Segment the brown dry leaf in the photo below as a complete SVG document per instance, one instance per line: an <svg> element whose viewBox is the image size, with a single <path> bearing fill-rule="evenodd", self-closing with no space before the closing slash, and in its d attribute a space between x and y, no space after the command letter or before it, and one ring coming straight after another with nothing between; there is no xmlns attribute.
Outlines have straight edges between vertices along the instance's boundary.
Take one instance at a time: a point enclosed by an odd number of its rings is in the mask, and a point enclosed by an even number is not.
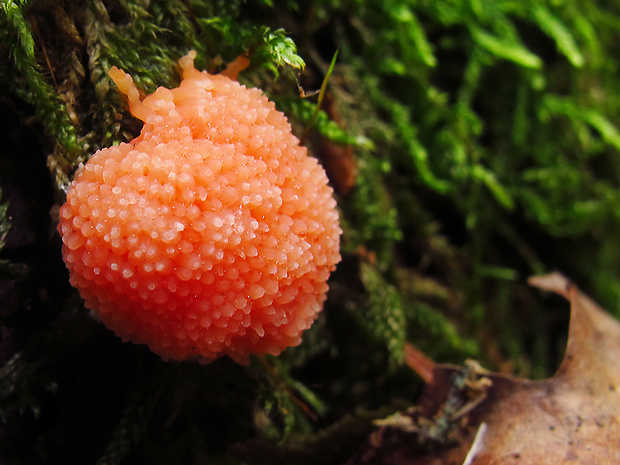
<svg viewBox="0 0 620 465"><path fill-rule="evenodd" d="M381 422L381 427L349 464L484 465L620 464L620 324L558 273L530 279L532 286L555 292L567 298L571 304L571 318L566 355L557 373L551 379L534 381L503 375L486 373L474 364L464 369L442 365L435 366L419 408L390 417Z"/></svg>

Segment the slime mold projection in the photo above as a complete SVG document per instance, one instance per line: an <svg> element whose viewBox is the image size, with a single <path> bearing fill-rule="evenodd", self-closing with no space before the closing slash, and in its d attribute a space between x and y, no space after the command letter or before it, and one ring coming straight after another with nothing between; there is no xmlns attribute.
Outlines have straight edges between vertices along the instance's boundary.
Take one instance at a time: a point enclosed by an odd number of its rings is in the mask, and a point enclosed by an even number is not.
<svg viewBox="0 0 620 465"><path fill-rule="evenodd" d="M104 324L124 340L147 345L164 359L196 359L205 364L225 354L240 362L247 362L250 354L278 354L285 348L299 344L302 332L312 325L326 297L328 277L340 260L339 241L341 232L333 193L323 169L292 134L287 118L257 89L247 88L234 80L237 70L216 76L194 69L195 51L179 60L183 80L177 89L159 88L143 100L130 75L114 67L109 73L120 91L128 97L130 112L145 123L140 135L130 142L99 150L78 171L60 211L59 229L63 242L63 257L70 272L70 280Z"/></svg>

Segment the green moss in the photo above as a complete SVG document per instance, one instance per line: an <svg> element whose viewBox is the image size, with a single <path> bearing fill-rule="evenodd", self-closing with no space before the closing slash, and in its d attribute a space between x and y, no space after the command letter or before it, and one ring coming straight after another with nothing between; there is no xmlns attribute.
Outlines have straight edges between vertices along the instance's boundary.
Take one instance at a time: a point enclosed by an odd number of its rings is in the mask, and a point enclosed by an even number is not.
<svg viewBox="0 0 620 465"><path fill-rule="evenodd" d="M620 106L618 74L620 10L609 2L374 0L246 1L240 0L38 2L3 0L0 15L0 95L41 138L44 154L23 154L32 163L48 163L60 198L78 165L99 148L132 139L141 129L106 74L112 65L127 70L144 92L179 83L177 60L191 49L198 50L197 66L215 73L240 54L250 55L252 65L239 76L246 85L259 85L290 118L297 135L316 117L308 142L313 152L325 165L354 179L352 187L334 184L341 214L343 261L334 275L326 310L299 347L246 368L222 360L208 367L165 364L135 346L124 345L89 320L69 286L43 287L39 278L21 275L19 301L22 316L2 322L20 332L20 344L0 373L2 414L16 426L0 444L16 464L57 458L50 418L62 407L76 415L88 404L100 414L84 422L84 436L68 422L59 424L83 440L70 443L76 449L99 420L107 418L98 442L90 445L90 461L162 463L169 459L231 463L232 443L242 443L245 451L261 450L265 463L277 463L276 457L317 457L312 445L320 443L325 464L347 461L325 441L325 431L345 440L338 418L357 418L356 407L375 408L402 401L414 402L418 387L402 365L404 342L411 342L438 360L459 362L469 356L484 357L487 365L543 378L558 366L567 316L566 308L544 300L525 285L526 276L558 268L619 316L620 234ZM100 387L105 376L98 369L90 372L99 382L76 384L72 369L88 371L88 362L68 356L76 348L102 360L125 360L123 375L140 372L148 378L111 381L112 395ZM322 106L315 96L300 97L298 88L319 89L328 70L332 72L323 96L328 93L334 107ZM350 149L345 165L331 165L333 153L315 151L329 144ZM35 269L47 269L33 253L0 251ZM7 211L0 208L0 239L6 239ZM29 429L41 436L33 449L25 438ZM58 241L48 243L48 255L58 255ZM221 434L213 441L201 431ZM31 324L31 309L41 320ZM249 454L248 464L262 459ZM339 60L328 66L337 49ZM207 403L204 392L218 399ZM260 447L248 440L261 437ZM83 394L96 392L96 401Z"/></svg>

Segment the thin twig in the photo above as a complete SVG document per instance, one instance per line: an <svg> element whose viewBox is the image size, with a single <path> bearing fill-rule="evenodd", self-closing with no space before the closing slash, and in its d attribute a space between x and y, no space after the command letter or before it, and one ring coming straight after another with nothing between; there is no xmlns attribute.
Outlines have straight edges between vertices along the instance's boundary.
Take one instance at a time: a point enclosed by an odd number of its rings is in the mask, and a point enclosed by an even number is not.
<svg viewBox="0 0 620 465"><path fill-rule="evenodd" d="M324 79L322 83L317 102L316 109L310 120L304 129L303 133L300 139L300 143L303 145L308 135L310 130L314 125L321 109L321 105L323 101L326 91L328 82L334 69L338 54L338 49L334 54Z"/></svg>
<svg viewBox="0 0 620 465"><path fill-rule="evenodd" d="M55 88L57 88L57 84L53 70L45 45L43 38L38 27L36 19L33 16L32 21L33 28L40 42L42 51L53 82Z"/></svg>
<svg viewBox="0 0 620 465"><path fill-rule="evenodd" d="M266 367L268 371L281 385L294 404L298 406L313 422L317 422L318 418L316 414L300 399L292 392L282 377L272 365L268 362L264 356L260 355L256 358Z"/></svg>

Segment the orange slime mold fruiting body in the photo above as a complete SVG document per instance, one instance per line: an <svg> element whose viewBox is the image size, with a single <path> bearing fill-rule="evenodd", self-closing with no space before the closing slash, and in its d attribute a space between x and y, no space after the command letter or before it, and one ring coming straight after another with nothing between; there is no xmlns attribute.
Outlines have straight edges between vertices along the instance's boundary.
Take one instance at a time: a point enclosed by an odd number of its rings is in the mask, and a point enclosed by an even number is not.
<svg viewBox="0 0 620 465"><path fill-rule="evenodd" d="M285 348L299 344L302 332L314 322L326 297L328 276L340 259L339 246L340 230L335 200L323 169L297 141L285 116L257 89L249 89L225 76L200 72L193 67L194 51L179 61L183 79L176 89L161 88L142 100L130 76L114 67L110 72L120 91L127 95L132 114L145 122L141 134L133 141L97 151L78 172L60 212L59 230L63 241L63 256L69 270L71 283L80 291L87 307L95 311L105 325L126 341L145 344L165 359L197 359L205 363L224 355L245 363L251 354L278 354Z"/></svg>

